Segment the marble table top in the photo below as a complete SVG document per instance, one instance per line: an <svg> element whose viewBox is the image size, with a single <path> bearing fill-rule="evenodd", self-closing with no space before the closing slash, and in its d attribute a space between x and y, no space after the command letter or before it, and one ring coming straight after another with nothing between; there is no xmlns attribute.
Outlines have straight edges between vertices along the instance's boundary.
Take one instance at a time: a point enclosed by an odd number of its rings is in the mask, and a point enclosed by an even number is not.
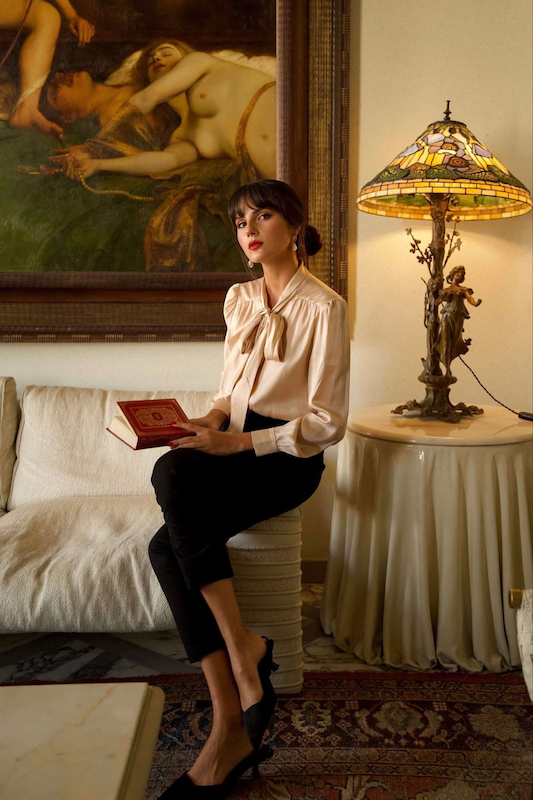
<svg viewBox="0 0 533 800"><path fill-rule="evenodd" d="M449 423L422 417L417 412L407 412L402 415L391 414L396 405L382 405L359 410L350 414L348 421L348 433L356 433L376 439L416 444L463 446L479 446L513 444L533 441L533 423L520 419L510 411L494 406L481 406L485 412L479 416L467 417L456 423Z"/></svg>
<svg viewBox="0 0 533 800"><path fill-rule="evenodd" d="M136 743L153 689L145 683L107 683L103 684L73 684L0 687L0 797L30 800L109 800L123 798Z"/></svg>

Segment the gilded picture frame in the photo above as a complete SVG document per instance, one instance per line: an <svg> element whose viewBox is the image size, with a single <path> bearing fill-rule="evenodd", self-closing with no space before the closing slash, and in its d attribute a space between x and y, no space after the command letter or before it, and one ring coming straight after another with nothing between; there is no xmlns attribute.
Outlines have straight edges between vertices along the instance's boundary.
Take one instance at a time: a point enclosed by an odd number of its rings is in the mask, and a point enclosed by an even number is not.
<svg viewBox="0 0 533 800"><path fill-rule="evenodd" d="M345 297L347 292L347 213L349 0L276 0L276 38L278 109L277 177L290 183L307 203L309 221L320 230L325 247L313 258L310 268L318 277ZM223 341L225 331L221 307L227 288L236 281L250 279L243 269L242 273L199 273L27 272L0 271L0 342L106 342Z"/></svg>

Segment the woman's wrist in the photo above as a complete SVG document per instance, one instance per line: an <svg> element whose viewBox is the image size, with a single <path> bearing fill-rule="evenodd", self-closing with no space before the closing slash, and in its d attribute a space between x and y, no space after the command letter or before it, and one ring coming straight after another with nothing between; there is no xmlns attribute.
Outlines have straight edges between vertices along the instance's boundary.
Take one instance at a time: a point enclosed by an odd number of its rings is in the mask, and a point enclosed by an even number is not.
<svg viewBox="0 0 533 800"><path fill-rule="evenodd" d="M66 21L70 23L72 21L77 18L78 15L76 11L69 1L70 0L61 0L57 4Z"/></svg>
<svg viewBox="0 0 533 800"><path fill-rule="evenodd" d="M226 413L220 409L213 409L207 414L207 419L212 420L216 425L219 429L225 425L228 419L228 417Z"/></svg>
<svg viewBox="0 0 533 800"><path fill-rule="evenodd" d="M247 433L233 434L235 438L236 444L236 452L244 452L249 450L253 450L253 446L252 437L250 432L245 432Z"/></svg>

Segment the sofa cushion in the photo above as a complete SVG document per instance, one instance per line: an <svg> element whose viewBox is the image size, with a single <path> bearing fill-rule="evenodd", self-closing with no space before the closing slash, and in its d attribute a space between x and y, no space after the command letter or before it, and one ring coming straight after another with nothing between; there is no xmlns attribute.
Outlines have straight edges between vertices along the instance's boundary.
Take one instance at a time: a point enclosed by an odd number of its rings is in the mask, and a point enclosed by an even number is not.
<svg viewBox="0 0 533 800"><path fill-rule="evenodd" d="M164 630L175 627L172 615L149 561L148 542L163 523L161 510L153 497L109 497L73 497L25 504L4 515L0 520L0 632L47 631L122 632ZM228 549L235 572L235 588L247 625L275 625L300 619L300 581L301 509L297 509L260 523L229 539Z"/></svg>
<svg viewBox="0 0 533 800"><path fill-rule="evenodd" d="M0 517L6 508L10 489L15 455L15 440L17 431L19 410L16 395L16 386L13 377L0 378Z"/></svg>
<svg viewBox="0 0 533 800"><path fill-rule="evenodd" d="M150 540L163 522L161 510L152 497L71 497L58 502L53 500L24 504L0 518L0 632L33 631L144 631L174 628L172 616L156 577L150 566L147 549Z"/></svg>
<svg viewBox="0 0 533 800"><path fill-rule="evenodd" d="M212 393L184 391L143 392L60 387L30 386L25 390L21 401L22 415L16 447L17 457L8 504L9 511L27 503L67 496L151 496L153 492L150 479L154 463L166 451L166 447L135 452L104 429L118 412L116 405L117 400L175 397L190 418L208 413Z"/></svg>

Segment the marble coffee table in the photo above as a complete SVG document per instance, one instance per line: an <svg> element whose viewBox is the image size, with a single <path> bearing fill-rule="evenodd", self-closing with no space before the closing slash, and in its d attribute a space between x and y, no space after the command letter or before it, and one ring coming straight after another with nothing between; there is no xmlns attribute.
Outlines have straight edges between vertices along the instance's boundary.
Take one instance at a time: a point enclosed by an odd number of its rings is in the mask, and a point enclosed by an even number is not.
<svg viewBox="0 0 533 800"><path fill-rule="evenodd" d="M163 690L145 683L126 683L71 684L0 687L0 798L22 798L30 800L143 800L159 730L164 700Z"/></svg>

